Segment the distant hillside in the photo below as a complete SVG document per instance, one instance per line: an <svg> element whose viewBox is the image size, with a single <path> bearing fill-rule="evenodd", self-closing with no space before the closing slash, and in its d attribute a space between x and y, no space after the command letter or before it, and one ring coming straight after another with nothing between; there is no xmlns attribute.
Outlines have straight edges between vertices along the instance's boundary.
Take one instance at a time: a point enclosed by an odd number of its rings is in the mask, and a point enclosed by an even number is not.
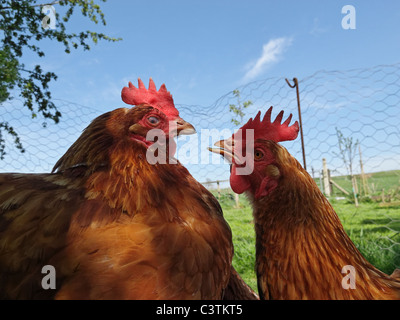
<svg viewBox="0 0 400 320"><path fill-rule="evenodd" d="M381 195L384 189L385 194L396 193L400 193L400 170L391 170L365 174L365 183L367 194L372 195ZM332 176L331 178L334 182L347 191L351 193L352 191L351 181L349 176ZM364 186L360 175L356 175L357 184L358 186L359 194L364 195ZM332 191L333 195L343 195L343 193L337 188L334 185ZM318 185L320 186L320 182L319 179L315 179Z"/></svg>

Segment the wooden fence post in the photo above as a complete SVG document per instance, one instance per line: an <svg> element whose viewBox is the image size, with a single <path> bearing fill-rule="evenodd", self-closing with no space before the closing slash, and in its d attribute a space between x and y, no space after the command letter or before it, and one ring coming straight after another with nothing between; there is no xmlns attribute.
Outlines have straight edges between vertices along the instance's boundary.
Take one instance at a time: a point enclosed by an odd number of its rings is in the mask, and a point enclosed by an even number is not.
<svg viewBox="0 0 400 320"><path fill-rule="evenodd" d="M330 169L328 169L328 173L329 189L330 195L334 194L333 193L333 191L331 179L331 173Z"/></svg>
<svg viewBox="0 0 400 320"><path fill-rule="evenodd" d="M367 181L367 178L364 172L362 157L361 148L359 144L359 150L360 162L361 178L364 194L364 195L368 195L370 192Z"/></svg>
<svg viewBox="0 0 400 320"><path fill-rule="evenodd" d="M235 198L236 208L239 208L240 206L239 200L239 196L236 192L235 194Z"/></svg>
<svg viewBox="0 0 400 320"><path fill-rule="evenodd" d="M327 167L326 160L325 158L322 159L323 163L323 178L324 192L326 197L330 197L331 196L330 187L328 171Z"/></svg>
<svg viewBox="0 0 400 320"><path fill-rule="evenodd" d="M323 184L322 179L323 175L323 171L320 171L319 173L319 177L320 189L322 193L323 191Z"/></svg>
<svg viewBox="0 0 400 320"><path fill-rule="evenodd" d="M358 199L358 191L357 182L355 178L356 177L352 175L351 178L352 186L353 186L352 190L353 188L353 192L355 204L356 208L357 207L359 206Z"/></svg>

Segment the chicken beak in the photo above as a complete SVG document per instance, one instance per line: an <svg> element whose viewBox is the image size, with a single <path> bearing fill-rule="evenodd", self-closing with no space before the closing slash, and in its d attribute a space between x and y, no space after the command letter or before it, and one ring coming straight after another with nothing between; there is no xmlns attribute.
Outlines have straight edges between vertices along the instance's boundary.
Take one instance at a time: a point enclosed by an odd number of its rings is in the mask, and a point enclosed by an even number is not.
<svg viewBox="0 0 400 320"><path fill-rule="evenodd" d="M188 122L187 122L181 118L178 118L177 121L177 135L189 135L197 133L193 125Z"/></svg>
<svg viewBox="0 0 400 320"><path fill-rule="evenodd" d="M213 145L219 148L212 148L208 147L208 151L222 155L229 163L232 163L233 158L237 163L237 157L235 156L233 152L234 146L234 142L232 138L231 138L224 140L220 140Z"/></svg>

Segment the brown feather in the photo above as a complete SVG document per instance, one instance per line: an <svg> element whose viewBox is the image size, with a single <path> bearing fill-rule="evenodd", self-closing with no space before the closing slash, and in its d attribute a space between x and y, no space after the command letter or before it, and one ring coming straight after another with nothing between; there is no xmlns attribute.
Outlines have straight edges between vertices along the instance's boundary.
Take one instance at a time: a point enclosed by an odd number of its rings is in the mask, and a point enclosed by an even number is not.
<svg viewBox="0 0 400 320"><path fill-rule="evenodd" d="M96 118L56 164L51 174L0 174L0 289L0 298L19 299L220 299L229 282L233 249L231 233L216 199L179 164L150 165L146 160L146 147L129 139L129 127L136 123L153 108L145 106L128 109L118 109ZM41 286L42 275L41 268L46 264L56 267L56 290L44 290Z"/></svg>
<svg viewBox="0 0 400 320"><path fill-rule="evenodd" d="M259 300L258 296L243 280L234 268L232 266L231 270L231 274L230 278L229 283L226 289L225 288L223 299L226 300Z"/></svg>
<svg viewBox="0 0 400 320"><path fill-rule="evenodd" d="M253 203L256 231L256 259L259 291L261 299L400 299L400 281L391 278L371 265L361 254L345 232L337 215L314 181L295 159L288 153L286 149L271 141L264 141L265 146L273 152L280 175L277 187L267 196L257 200L249 193L251 199ZM345 276L342 272L342 268L348 265L353 266L356 270L355 281L356 289L346 289L342 287L342 281Z"/></svg>

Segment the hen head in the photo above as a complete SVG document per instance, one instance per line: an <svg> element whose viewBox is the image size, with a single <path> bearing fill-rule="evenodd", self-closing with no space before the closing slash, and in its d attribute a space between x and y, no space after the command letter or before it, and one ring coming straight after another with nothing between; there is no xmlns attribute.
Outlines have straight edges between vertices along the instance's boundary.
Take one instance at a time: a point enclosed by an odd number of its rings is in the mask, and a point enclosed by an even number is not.
<svg viewBox="0 0 400 320"><path fill-rule="evenodd" d="M110 163L110 154L115 153L130 156L129 149L140 155L157 142L158 146L164 144L166 148L158 148L159 151L164 151L172 157L176 150L175 136L183 134L192 134L196 132L193 126L181 118L173 102L171 94L167 90L163 84L157 92L154 82L150 78L149 89L146 88L140 78L138 89L129 82L129 87L123 87L121 95L123 101L135 106L131 108L119 108L101 115L92 121L82 134L59 160L54 167L53 171L60 171L83 164L92 168L91 172Z"/></svg>
<svg viewBox="0 0 400 320"><path fill-rule="evenodd" d="M231 164L230 184L233 191L239 194L245 192L249 192L257 199L266 196L278 186L278 181L282 174L282 165L283 159L280 157L286 153L280 152L282 148L277 142L297 139L299 128L297 120L293 125L289 126L292 117L292 113L282 125L283 111L281 111L272 123L271 118L272 106L266 113L262 120L260 120L261 112L259 112L253 120L252 118L228 139L219 141L214 145L220 148L209 148L209 151L223 155Z"/></svg>
<svg viewBox="0 0 400 320"><path fill-rule="evenodd" d="M149 131L155 129L160 130L169 138L182 134L191 134L196 132L192 125L181 118L178 111L175 107L171 94L166 89L164 83L158 91L152 79L150 78L148 90L139 77L137 89L130 81L128 87L123 88L121 94L122 99L125 103L138 106L127 111L124 122L131 121L128 124L129 138L143 145L147 148L154 143L154 140L148 138ZM137 107L145 111L141 119L130 119L130 112L133 118L137 118Z"/></svg>

